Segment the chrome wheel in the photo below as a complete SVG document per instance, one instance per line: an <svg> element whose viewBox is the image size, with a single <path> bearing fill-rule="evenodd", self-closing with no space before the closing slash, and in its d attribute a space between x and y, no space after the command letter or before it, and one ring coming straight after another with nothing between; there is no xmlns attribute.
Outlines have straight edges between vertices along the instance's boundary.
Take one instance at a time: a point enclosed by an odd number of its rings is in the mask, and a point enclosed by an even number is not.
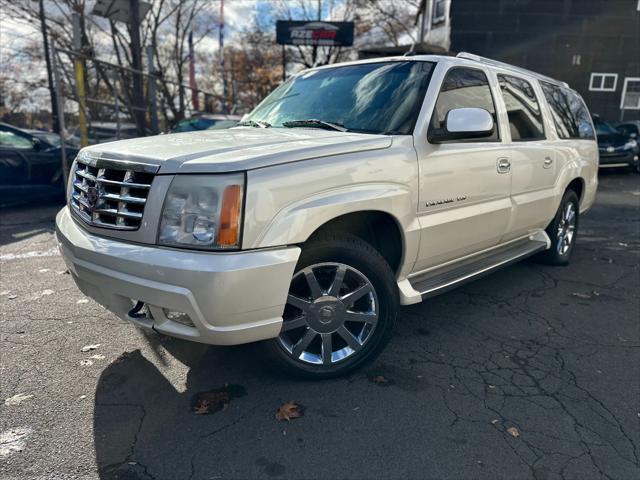
<svg viewBox="0 0 640 480"><path fill-rule="evenodd" d="M374 287L364 274L354 268L344 264L327 262L312 265L297 272L293 277L283 317L283 328L278 338L280 346L294 359L309 364L329 366L348 358L360 351L371 337L376 327L379 316L379 303Z"/></svg>
<svg viewBox="0 0 640 480"><path fill-rule="evenodd" d="M576 224L576 211L574 203L568 202L563 210L557 229L556 249L559 255L565 255L570 249L575 234Z"/></svg>

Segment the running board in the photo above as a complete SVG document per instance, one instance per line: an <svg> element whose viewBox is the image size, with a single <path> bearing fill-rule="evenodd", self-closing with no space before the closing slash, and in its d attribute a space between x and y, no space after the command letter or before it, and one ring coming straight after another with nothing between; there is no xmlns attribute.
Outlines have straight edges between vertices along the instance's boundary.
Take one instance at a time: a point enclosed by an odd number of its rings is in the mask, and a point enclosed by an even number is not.
<svg viewBox="0 0 640 480"><path fill-rule="evenodd" d="M543 240L538 237L538 239L528 239L515 243L503 248L489 252L456 264L436 269L419 276L409 279L412 287L425 299L445 292L469 281L475 280L496 270L516 262L548 248L548 241Z"/></svg>

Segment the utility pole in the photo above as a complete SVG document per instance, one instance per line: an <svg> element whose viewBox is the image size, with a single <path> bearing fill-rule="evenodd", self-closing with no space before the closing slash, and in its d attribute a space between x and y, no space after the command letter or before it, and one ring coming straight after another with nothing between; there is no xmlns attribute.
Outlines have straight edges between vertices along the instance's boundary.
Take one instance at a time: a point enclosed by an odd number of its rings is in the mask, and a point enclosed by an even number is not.
<svg viewBox="0 0 640 480"><path fill-rule="evenodd" d="M88 138L86 110L85 80L84 69L84 52L83 48L79 14L75 11L72 15L73 32L74 64L75 82L79 108L78 115L80 138L80 145L83 147L88 145Z"/></svg>
<svg viewBox="0 0 640 480"><path fill-rule="evenodd" d="M140 34L140 22L141 24L139 5L139 0L130 0L130 17L129 28L132 66L135 71L133 74L133 112L139 136L146 136L146 123L144 103L144 90L142 72L142 58Z"/></svg>
<svg viewBox="0 0 640 480"><path fill-rule="evenodd" d="M225 72L224 49L224 0L220 0L220 9L219 32L220 63L220 69L223 85L223 99L222 103L223 113L228 113L227 100L227 85Z"/></svg>
<svg viewBox="0 0 640 480"><path fill-rule="evenodd" d="M153 47L149 44L147 47L147 67L149 76L148 77L148 92L150 112L151 129L154 134L158 134L159 130L157 104L156 81L156 72L154 66Z"/></svg>
<svg viewBox="0 0 640 480"><path fill-rule="evenodd" d="M43 38L43 47L45 56L48 84L50 94L52 118L52 128L54 132L61 134L60 127L57 96L54 84L50 52L44 6L44 0L39 0L39 17L41 25L41 31Z"/></svg>
<svg viewBox="0 0 640 480"><path fill-rule="evenodd" d="M312 47L312 61L313 65L311 66L315 67L317 63L317 58L318 48L317 44ZM321 22L322 8L322 0L318 0L317 16L317 20Z"/></svg>

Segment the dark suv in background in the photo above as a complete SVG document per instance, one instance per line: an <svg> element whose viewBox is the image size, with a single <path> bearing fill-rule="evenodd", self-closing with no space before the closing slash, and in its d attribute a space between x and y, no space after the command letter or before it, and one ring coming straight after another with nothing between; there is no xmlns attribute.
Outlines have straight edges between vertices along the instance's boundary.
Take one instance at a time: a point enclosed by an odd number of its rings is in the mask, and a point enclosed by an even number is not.
<svg viewBox="0 0 640 480"><path fill-rule="evenodd" d="M637 140L628 135L625 135L605 121L596 116L593 119L596 130L599 152L600 164L600 168L625 168L640 173L639 149Z"/></svg>

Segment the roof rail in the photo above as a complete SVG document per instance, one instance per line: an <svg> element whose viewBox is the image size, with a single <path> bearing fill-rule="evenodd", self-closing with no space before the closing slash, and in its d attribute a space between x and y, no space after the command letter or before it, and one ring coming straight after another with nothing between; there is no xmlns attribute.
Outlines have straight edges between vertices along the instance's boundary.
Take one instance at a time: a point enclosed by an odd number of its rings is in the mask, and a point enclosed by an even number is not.
<svg viewBox="0 0 640 480"><path fill-rule="evenodd" d="M461 52L456 55L456 57L476 61L488 65L527 74L542 80L560 85L567 88L570 88L566 82L560 81L552 78L527 69L484 57L474 54L466 52Z"/></svg>

